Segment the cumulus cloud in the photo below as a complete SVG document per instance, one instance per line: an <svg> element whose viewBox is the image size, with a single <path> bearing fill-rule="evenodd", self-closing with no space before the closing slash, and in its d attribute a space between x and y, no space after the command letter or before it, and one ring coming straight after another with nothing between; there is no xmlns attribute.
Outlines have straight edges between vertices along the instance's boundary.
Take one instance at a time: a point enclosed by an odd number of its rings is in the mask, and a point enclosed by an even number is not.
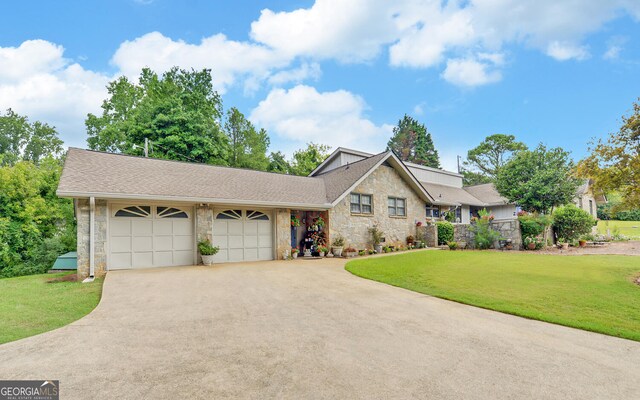
<svg viewBox="0 0 640 400"><path fill-rule="evenodd" d="M491 60L494 56L484 54L474 58L451 59L447 61L446 67L442 75L445 80L457 86L478 86L496 82L501 80L502 76L498 70L494 70L496 65L501 65ZM501 60L500 56L497 60Z"/></svg>
<svg viewBox="0 0 640 400"><path fill-rule="evenodd" d="M106 93L105 86L111 77L87 70L63 57L64 47L43 40L24 41L19 47L0 47L0 109L12 108L19 114L27 115L31 120L40 120L56 126L61 138L69 144L85 145L80 133L84 131L84 120L88 112L97 112Z"/></svg>
<svg viewBox="0 0 640 400"><path fill-rule="evenodd" d="M312 79L313 80L318 80L322 74L322 73L319 63L304 63L298 68L277 72L268 78L269 83L276 86L291 82L296 83L300 83L306 80Z"/></svg>
<svg viewBox="0 0 640 400"><path fill-rule="evenodd" d="M290 151L312 141L318 143L327 144L334 147L344 146L379 152L391 133L392 125L376 125L364 116L367 105L362 98L348 91L342 90L327 92L318 92L315 88L304 85L298 85L288 90L279 88L271 90L267 97L250 113L250 120L256 124L290 143L286 151Z"/></svg>
<svg viewBox="0 0 640 400"><path fill-rule="evenodd" d="M585 46L579 46L569 43L562 43L557 41L553 41L548 45L547 50L547 54L555 59L559 61L565 61L573 59L578 60L582 60L587 59L590 55L588 51Z"/></svg>
<svg viewBox="0 0 640 400"><path fill-rule="evenodd" d="M165 36L158 32L152 32L130 41L123 42L113 56L111 62L124 74L130 77L137 77L143 67L149 67L157 72L163 72L174 66L199 69L208 68L212 69L215 88L223 93L240 78L244 78L251 82L251 78L259 77L264 78L268 77L273 69L285 67L290 63L290 58L278 52L256 43L229 40L224 34L217 34L202 39L199 44L191 44L181 40L174 40Z"/></svg>

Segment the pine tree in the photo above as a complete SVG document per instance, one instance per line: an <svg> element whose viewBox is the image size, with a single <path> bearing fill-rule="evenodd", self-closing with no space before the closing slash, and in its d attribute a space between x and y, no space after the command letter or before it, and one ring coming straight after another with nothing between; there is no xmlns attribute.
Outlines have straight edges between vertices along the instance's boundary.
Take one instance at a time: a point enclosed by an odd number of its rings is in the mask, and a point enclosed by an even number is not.
<svg viewBox="0 0 640 400"><path fill-rule="evenodd" d="M439 155L435 148L431 134L428 132L425 126L413 118L405 114L405 116L399 121L397 126L393 130L393 137L388 141L387 149L395 152L401 160L415 163L435 168L440 168Z"/></svg>

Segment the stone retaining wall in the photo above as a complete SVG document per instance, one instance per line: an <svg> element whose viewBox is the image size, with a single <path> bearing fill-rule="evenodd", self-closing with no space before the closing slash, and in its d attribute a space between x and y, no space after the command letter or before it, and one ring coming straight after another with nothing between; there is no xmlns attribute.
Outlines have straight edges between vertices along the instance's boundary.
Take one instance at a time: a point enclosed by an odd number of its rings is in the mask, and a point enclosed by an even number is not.
<svg viewBox="0 0 640 400"><path fill-rule="evenodd" d="M493 230L499 232L503 239L511 239L513 248L515 250L520 250L522 246L522 240L519 222L517 219L511 219L507 220L493 220L490 225ZM474 240L475 234L470 228L472 224L454 224L454 241L459 242L466 242L466 248L474 248ZM499 247L496 242L496 247Z"/></svg>

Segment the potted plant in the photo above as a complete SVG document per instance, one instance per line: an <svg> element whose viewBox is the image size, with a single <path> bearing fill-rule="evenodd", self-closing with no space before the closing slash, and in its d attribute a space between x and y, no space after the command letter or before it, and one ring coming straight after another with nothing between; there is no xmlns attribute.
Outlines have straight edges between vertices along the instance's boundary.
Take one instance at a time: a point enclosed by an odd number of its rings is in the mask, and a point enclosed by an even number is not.
<svg viewBox="0 0 640 400"><path fill-rule="evenodd" d="M346 257L350 258L353 257L357 256L358 252L357 251L354 247L350 246L345 249Z"/></svg>
<svg viewBox="0 0 640 400"><path fill-rule="evenodd" d="M529 237L525 237L523 243L526 249L530 250L534 250L536 249L536 245L535 240L531 237L527 236Z"/></svg>
<svg viewBox="0 0 640 400"><path fill-rule="evenodd" d="M209 240L203 240L198 243L198 249L200 253L202 260L203 264L209 266L213 264L214 256L219 252L219 247L213 246Z"/></svg>
<svg viewBox="0 0 640 400"><path fill-rule="evenodd" d="M450 250L456 250L458 247L458 243L454 241L449 241L451 242L447 242L447 244Z"/></svg>
<svg viewBox="0 0 640 400"><path fill-rule="evenodd" d="M557 244L558 248L565 250L567 250L569 246L569 244L564 238L560 238L557 240Z"/></svg>
<svg viewBox="0 0 640 400"><path fill-rule="evenodd" d="M299 253L299 249L297 248L292 248L291 251L291 256L293 259L297 259Z"/></svg>
<svg viewBox="0 0 640 400"><path fill-rule="evenodd" d="M344 245L345 241L343 237L339 235L334 239L332 243L331 248L333 255L337 257L341 257L342 255Z"/></svg>
<svg viewBox="0 0 640 400"><path fill-rule="evenodd" d="M291 226L294 227L299 227L300 225L300 220L295 215L291 215Z"/></svg>
<svg viewBox="0 0 640 400"><path fill-rule="evenodd" d="M321 257L325 257L325 256L328 251L327 247L321 246L319 247L318 248L319 256Z"/></svg>
<svg viewBox="0 0 640 400"><path fill-rule="evenodd" d="M365 256L366 252L365 250L359 250L358 253L359 256Z"/></svg>
<svg viewBox="0 0 640 400"><path fill-rule="evenodd" d="M378 225L374 225L368 229L369 232L372 238L372 240L374 248L378 253L382 251L382 247L381 243L384 239L384 233L376 226Z"/></svg>

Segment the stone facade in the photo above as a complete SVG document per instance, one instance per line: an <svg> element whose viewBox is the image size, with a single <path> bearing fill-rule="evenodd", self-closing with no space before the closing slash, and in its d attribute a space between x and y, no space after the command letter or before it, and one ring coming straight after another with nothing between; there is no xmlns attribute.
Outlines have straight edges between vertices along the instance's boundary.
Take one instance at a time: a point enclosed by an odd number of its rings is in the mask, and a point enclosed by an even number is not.
<svg viewBox="0 0 640 400"><path fill-rule="evenodd" d="M423 225L419 227L416 227L416 240L424 241L427 247L438 247L438 239L437 226L433 224L431 225Z"/></svg>
<svg viewBox="0 0 640 400"><path fill-rule="evenodd" d="M284 253L290 254L291 248L291 209L277 209L275 212L275 219L276 228L275 226L276 236L276 253L274 258L279 260L284 258Z"/></svg>
<svg viewBox="0 0 640 400"><path fill-rule="evenodd" d="M519 250L522 245L522 240L519 222L517 219L509 219L507 220L495 220L491 222L490 227L495 231L499 232L503 239L511 239L513 248L513 250ZM467 242L467 248L474 248L474 233L471 229L471 224L454 224L454 241L459 242Z"/></svg>
<svg viewBox="0 0 640 400"><path fill-rule="evenodd" d="M77 199L76 213L77 229L77 270L78 278L82 280L88 277L90 273L90 210L89 199ZM95 200L95 244L94 249L95 253L94 276L102 276L106 274L107 253L106 249L107 241L107 231L108 209L106 200Z"/></svg>
<svg viewBox="0 0 640 400"><path fill-rule="evenodd" d="M198 242L205 240L212 241L213 219L213 210L210 206L206 205L196 205L195 210L196 219L195 223L196 227L196 247ZM201 263L201 257L198 251L197 258L197 264Z"/></svg>
<svg viewBox="0 0 640 400"><path fill-rule="evenodd" d="M331 224L331 238L335 239L339 235L345 238L345 244L361 249L372 247L371 238L368 229L376 224L384 234L385 240L384 244L391 245L406 244L406 237L416 233L415 225L417 221L424 221L426 204L393 168L383 165L374 171L359 185L355 188L354 193L369 194L373 195L373 215L355 215L350 212L350 198L349 194L329 212L329 220ZM397 197L406 199L406 217L393 217L388 214L387 200L389 196Z"/></svg>

